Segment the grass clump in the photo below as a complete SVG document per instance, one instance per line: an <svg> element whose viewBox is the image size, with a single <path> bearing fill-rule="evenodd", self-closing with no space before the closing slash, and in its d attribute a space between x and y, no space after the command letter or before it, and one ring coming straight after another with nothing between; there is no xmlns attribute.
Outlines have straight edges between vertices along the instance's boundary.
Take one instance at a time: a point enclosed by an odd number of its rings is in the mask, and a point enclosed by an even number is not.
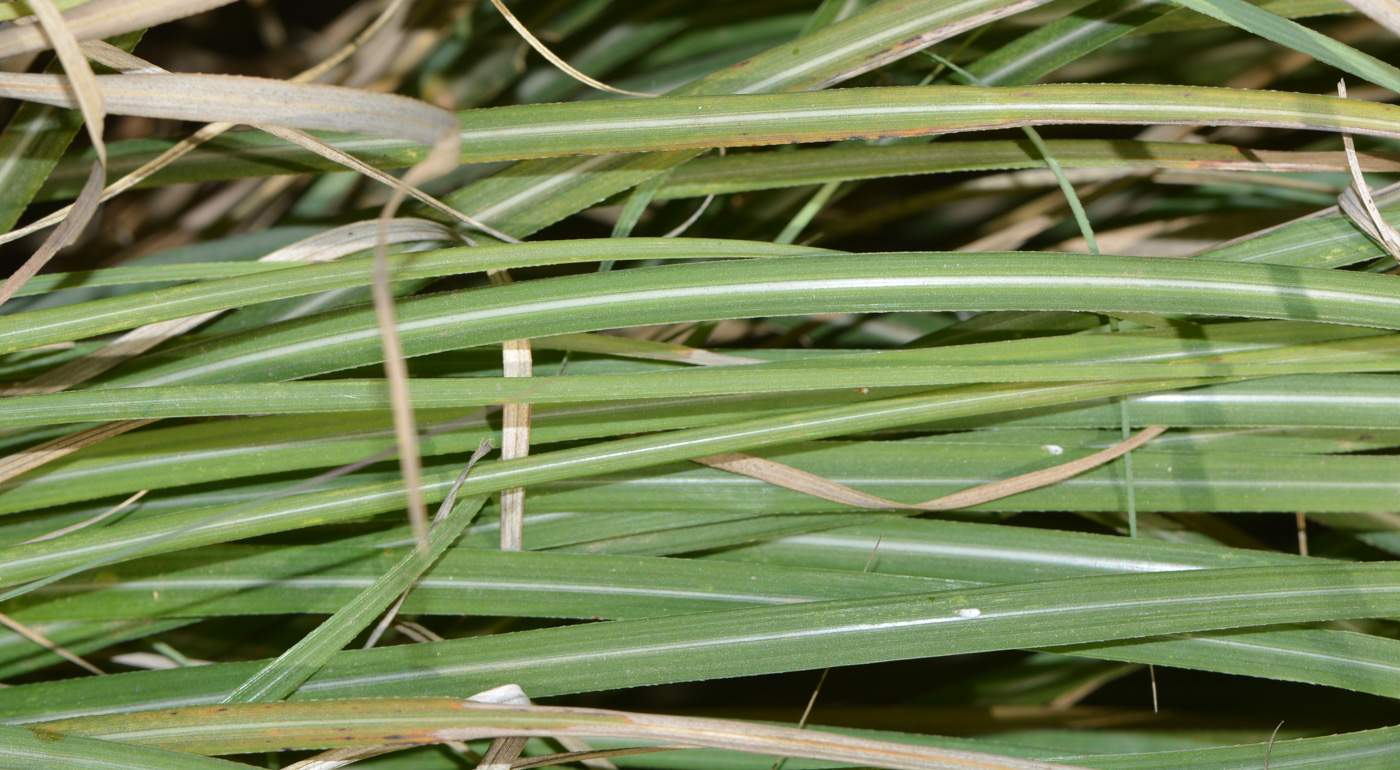
<svg viewBox="0 0 1400 770"><path fill-rule="evenodd" d="M6 128L0 136L0 240L15 270L0 292L0 676L0 767L528 768L566 763L663 770L1026 768L1386 767L1400 745L1396 462L1400 315L1392 178L1400 171L1397 45L1384 7L1367 3L873 1L408 3L39 0L1 5L0 49Z"/></svg>

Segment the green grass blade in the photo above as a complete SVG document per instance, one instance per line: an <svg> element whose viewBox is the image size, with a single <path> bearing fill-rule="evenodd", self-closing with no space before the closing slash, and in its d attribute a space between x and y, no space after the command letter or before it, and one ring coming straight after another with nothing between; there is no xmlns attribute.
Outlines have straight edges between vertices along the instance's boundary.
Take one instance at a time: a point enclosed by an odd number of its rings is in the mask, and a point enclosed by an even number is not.
<svg viewBox="0 0 1400 770"><path fill-rule="evenodd" d="M1181 5L1306 54L1341 70L1396 92L1400 92L1400 71L1390 64L1338 42L1302 25L1241 0L1179 0Z"/></svg>
<svg viewBox="0 0 1400 770"><path fill-rule="evenodd" d="M1055 759L1069 763L1084 762L1103 770L1152 770L1187 767L1203 770L1230 770L1263 766L1263 757L1268 754L1271 768L1356 768L1360 770L1383 770L1391 765L1396 752L1400 750L1400 728L1390 727L1369 731L1313 738L1277 741L1270 746L1264 743L1249 745L1107 757L1103 756L1062 756Z"/></svg>
<svg viewBox="0 0 1400 770"><path fill-rule="evenodd" d="M566 378L539 378L538 383L498 377L415 379L411 389L416 407L433 409L466 408L516 402L559 404L871 388L932 387L994 382L1032 382L1229 377L1258 377L1335 372L1380 372L1400 370L1400 336L1389 336L1238 352L1210 351L1170 354L1155 362L1076 361L1074 355L1052 363L960 363L944 353L972 352L967 348L944 349L834 357L814 362L699 369L634 375L572 375ZM384 381L339 380L335 381L128 388L15 397L0 402L0 426L15 427L96 421L208 416L351 412L388 409L391 404ZM986 351L1006 356L1011 350Z"/></svg>
<svg viewBox="0 0 1400 770"><path fill-rule="evenodd" d="M635 618L818 600L932 592L975 583L929 578L839 573L826 570L687 560L452 548L426 572L403 605L403 614L492 615L580 618ZM205 617L223 615L335 612L397 563L402 550L386 551L330 546L282 547L216 546L144 560L114 569L122 580L101 585L83 580L62 582L32 596L13 615L23 621L118 619L147 616Z"/></svg>
<svg viewBox="0 0 1400 770"><path fill-rule="evenodd" d="M80 112L24 102L15 111L0 137L0 188L7 192L0 200L0 232L10 231L28 206L82 126L83 121ZM143 35L143 30L114 38L113 45L127 52L132 51ZM51 73L62 72L62 67L55 61L45 70ZM0 7L0 18L8 8Z"/></svg>
<svg viewBox="0 0 1400 770"><path fill-rule="evenodd" d="M891 520L887 523L802 536L726 554L744 559L743 564L490 551L452 551L434 565L404 606L404 613L627 618L681 614L756 605L927 592L977 585L964 581L865 574L849 559L846 573L826 569L854 551L871 549L877 532L891 568L917 554L916 571L954 559L970 562L981 556L975 575L1000 583L1013 576L1032 581L1057 576L1306 563L1304 558L1223 548L1213 549L1149 541L1124 546L1118 538L930 521ZM116 570L105 583L66 582L32 598L42 602L16 612L17 619L110 618L168 614L197 617L228 614L332 612L373 582L395 558L390 554L333 547L273 548L224 546L145 560ZM1057 652L1332 685L1392 697L1400 693L1400 669L1393 664L1397 642L1377 637L1317 630L1281 630L1212 634L1064 648ZM780 559L786 566L767 566L746 559Z"/></svg>
<svg viewBox="0 0 1400 770"><path fill-rule="evenodd" d="M68 621L31 623L31 628L55 643L78 655L88 655L128 641L150 637L191 623L189 619L128 618L103 621ZM10 631L0 636L0 677L11 679L50 667L72 665L61 657Z"/></svg>
<svg viewBox="0 0 1400 770"><path fill-rule="evenodd" d="M1070 14L1038 28L982 57L968 66L968 71L987 84L1011 86L1028 84L1075 61L1143 25L1178 10L1173 5L1152 0L1099 0Z"/></svg>
<svg viewBox="0 0 1400 770"><path fill-rule="evenodd" d="M1166 383L1098 383L1034 387L992 387L883 400L874 403L810 411L798 417L787 415L610 442L534 455L528 458L482 466L462 487L462 495L472 495L631 468L646 467L693 457L924 421L932 418L1048 404L1187 384L1172 380ZM76 532L58 539L0 549L0 562L7 564L0 585L12 586L32 580L79 571L113 560L221 542L307 526L346 520L395 509L402 491L398 480L358 487L300 494L269 502L205 508L196 514L176 514L112 525L97 532ZM425 475L424 496L433 503L445 496L452 479L450 472ZM8 591L1 601L26 593L27 587Z"/></svg>
<svg viewBox="0 0 1400 770"><path fill-rule="evenodd" d="M1400 328L1400 288L1380 275L1235 263L1058 254L869 254L856 261L843 256L678 265L540 280L481 291L454 292L411 298L398 304L404 348L409 357L514 339L663 323L841 312L1026 309L1200 314L1315 321L1380 328ZM253 376L259 380L289 380L374 363L381 357L373 314L365 308L352 308L220 339L168 362L113 371L108 386L193 384L238 381ZM16 350L71 339L163 312L158 308L132 310L117 320L66 314L62 330L0 323L0 349Z"/></svg>
<svg viewBox="0 0 1400 770"><path fill-rule="evenodd" d="M815 148L798 148L783 152L746 153L696 159L672 172L658 197L681 198L853 180L968 171L1043 168L1043 159L1028 140L976 140L972 141L942 141L918 145L838 146ZM1149 167L1167 169L1206 169L1291 171L1334 163L1337 156L1317 153L1250 151L1227 145L1178 142L1142 142L1134 140L1050 139L1044 143L1064 167Z"/></svg>
<svg viewBox="0 0 1400 770"><path fill-rule="evenodd" d="M1244 125L1349 133L1396 138L1396 106L1299 93L1125 84L1057 84L1003 88L951 86L843 89L813 93L682 96L661 99L512 106L462 113L463 163L617 153L685 150L687 160L693 151L715 147L743 147L887 137L927 136L1009 127L1083 123L1113 125L1184 123L1219 126ZM350 152L385 153L392 140L345 141L329 137L337 145ZM269 143L267 160L298 165L303 157ZM568 163L614 164L620 159L592 158Z"/></svg>
<svg viewBox="0 0 1400 770"><path fill-rule="evenodd" d="M148 747L141 747L114 741L86 738L4 725L0 725L0 768L12 768L16 770L230 770L249 767L244 764L181 752Z"/></svg>
<svg viewBox="0 0 1400 770"><path fill-rule="evenodd" d="M329 467L354 461L393 445L387 415L347 414L252 419L182 426L115 439L86 457L67 458L8 486L0 497L0 511L8 512L129 494L140 489L160 489L257 476L272 468L282 471ZM1213 453L1212 465L1171 463L1173 432L1155 440L1147 456L1162 452L1162 461L1144 459L1139 476L1154 479L1142 491L1145 508L1156 510L1227 510L1230 504L1253 510L1293 510L1296 503L1320 512L1351 506L1390 511L1396 499L1386 480L1396 473L1387 457L1322 458L1260 447L1240 450L1233 461L1226 453ZM1320 451L1345 452L1385 446L1380 429L1400 429L1400 404L1386 376L1337 375L1274 378L1135 398L1131 415L1144 423L1219 428L1223 426L1268 426L1335 427L1351 434L1321 442ZM772 409L771 414L799 412L790 395L635 402L629 408L588 406L538 409L535 434L547 442L692 427L749 419ZM926 498L1023 470L1026 462L1055 461L1042 447L1048 444L1074 450L1070 439L1047 438L1010 445L1004 455L986 454L996 442L961 441L980 445L961 451L957 442L931 445L925 452L970 452L967 476L948 476L948 487L928 487ZM928 425L926 429L943 430L990 425L1023 425L1118 427L1117 406L1087 404L1046 409ZM1000 503L1020 510L1044 503L1113 510L1119 502L1107 488L1095 491L1073 483ZM208 497L167 494L148 498L134 515L151 515L228 502L235 490L225 489ZM425 457L470 452L474 436L492 429L484 420L423 442ZM96 508L4 530L9 542L18 542L100 513ZM810 510L816 498L800 498L773 488L772 494L749 498L756 511ZM557 506L643 506L652 498L640 491L619 497L582 498L566 495ZM804 395L801 406L852 404L871 398L851 391L832 391L829 396ZM813 467L859 486L865 482L843 458L832 467ZM1171 485L1184 472L1203 486ZM457 415L431 412L425 424L448 420ZM659 489L658 503L674 510L675 501ZM1230 503L1209 493L1211 487L1228 493ZM1340 496L1328 479L1350 485ZM731 476L725 488L749 489ZM894 486L879 493L888 497L902 494ZM891 478L886 471L872 470L872 478ZM1263 454L1295 456L1265 461ZM237 498L262 492L254 486ZM928 462L942 463L941 455L931 454ZM533 502L552 508L549 497ZM705 476L711 484L725 477ZM1183 456L1197 450L1183 446ZM1290 483L1273 487L1278 478Z"/></svg>
<svg viewBox="0 0 1400 770"><path fill-rule="evenodd" d="M340 654L294 698L452 694L478 690L507 677L538 697L565 693L983 651L1072 644L1217 629L1353 617L1386 617L1400 612L1400 566L1381 564L1251 568L1093 577L962 590L931 595L812 603L709 613L702 625L687 617L621 621ZM88 680L81 689L63 681L0 690L0 717L8 720L75 716L159 706L214 702L245 677L257 663L216 665Z"/></svg>
<svg viewBox="0 0 1400 770"><path fill-rule="evenodd" d="M415 548L346 603L314 631L237 688L225 701L231 703L249 703L281 700L289 695L323 666L334 653L344 647L418 580L475 517L485 501L485 497L476 497L449 511L447 517L435 525L429 534L426 549ZM444 505L450 507L453 501L450 497Z"/></svg>
<svg viewBox="0 0 1400 770"><path fill-rule="evenodd" d="M1400 644L1391 639L1349 632L1301 628L1182 635L1164 638L1081 647L1056 647L1050 651L1102 659L1117 660L1323 684L1395 698L1400 695L1400 666L1396 665Z"/></svg>
<svg viewBox="0 0 1400 770"><path fill-rule="evenodd" d="M25 284L16 295L20 297L84 287L119 286L143 283L168 283L228 278L279 270L293 265L286 263L244 262L208 262L114 268L99 270L64 273L50 273L36 276Z"/></svg>
<svg viewBox="0 0 1400 770"><path fill-rule="evenodd" d="M27 326L30 335L86 337L201 313L332 290L367 286L372 278L370 260L360 259L292 267L181 286L130 293L126 295L0 318L0 339ZM392 256L387 265L397 282L498 269L595 261L611 253L633 258L716 259L756 256L804 256L829 252L799 247L710 240L636 239L622 246L599 240L516 245L509 247L459 248ZM22 341L19 350L35 346ZM35 337L20 335L21 341Z"/></svg>
<svg viewBox="0 0 1400 770"><path fill-rule="evenodd" d="M1389 404L1397 402L1388 391L1388 378L1381 376L1353 375L1333 377L1286 377L1219 385L1177 393L1133 398L1131 416L1139 425L1208 426L1274 426L1372 428L1389 427L1386 412ZM950 429L999 425L1086 427L1116 427L1121 423L1117 407L1097 404L1080 408L1051 410L979 420L950 421L939 427Z"/></svg>

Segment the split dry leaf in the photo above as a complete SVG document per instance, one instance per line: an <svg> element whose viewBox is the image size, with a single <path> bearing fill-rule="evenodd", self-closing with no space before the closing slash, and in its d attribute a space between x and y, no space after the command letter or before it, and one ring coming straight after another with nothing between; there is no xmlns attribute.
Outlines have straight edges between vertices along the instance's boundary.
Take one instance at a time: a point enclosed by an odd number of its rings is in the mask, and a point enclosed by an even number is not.
<svg viewBox="0 0 1400 770"><path fill-rule="evenodd" d="M1338 199L1339 207L1348 218L1374 240L1383 246L1392 257L1400 261L1400 234L1381 214L1364 179L1351 135L1343 132L1342 137L1349 168L1353 182ZM1347 98L1346 82L1342 79L1337 85L1340 98Z"/></svg>
<svg viewBox="0 0 1400 770"><path fill-rule="evenodd" d="M397 458L403 480L409 520L419 549L427 549L429 533L426 502L422 490L422 466L416 420L409 393L409 376L397 323L394 299L387 264L388 231L392 216L404 197L397 189L385 206L378 221L377 239L373 260L371 292L383 355L383 366L388 387L397 448ZM431 155L422 165L427 166L435 162ZM410 171L410 177L423 166Z"/></svg>
<svg viewBox="0 0 1400 770"><path fill-rule="evenodd" d="M641 359L668 361L706 366L738 365L768 363L764 359L713 352L706 349L677 344L592 333L577 333L534 340L532 344L540 349L595 353Z"/></svg>
<svg viewBox="0 0 1400 770"><path fill-rule="evenodd" d="M1347 4L1396 35L1400 35L1400 4L1393 0L1346 0Z"/></svg>
<svg viewBox="0 0 1400 770"><path fill-rule="evenodd" d="M528 740L527 738L510 736L494 738L477 766L479 770L510 770L511 765L518 759ZM486 691L485 695L494 697L496 699L482 699L475 702L496 703L506 705L529 706L531 702L519 685L511 684Z"/></svg>
<svg viewBox="0 0 1400 770"><path fill-rule="evenodd" d="M521 459L529 455L531 410L531 404L509 403L504 405L502 420L502 460ZM505 489L500 494L500 550L523 551L524 487ZM531 345L529 339L507 340L502 347L504 377L531 377L533 372ZM488 271L492 285L504 285L514 282L507 270Z"/></svg>
<svg viewBox="0 0 1400 770"><path fill-rule="evenodd" d="M47 441L12 454L0 460L0 482L7 480L109 438L159 421L155 419L137 420L107 423Z"/></svg>
<svg viewBox="0 0 1400 770"><path fill-rule="evenodd" d="M511 765L511 770L531 770L535 768L577 762L592 767L598 762L605 762L607 758L688 749L692 746L677 744L666 744L664 745L623 748L608 750L584 751L571 751L563 753L530 757L525 759L518 760ZM561 744L570 739L560 739Z"/></svg>
<svg viewBox="0 0 1400 770"><path fill-rule="evenodd" d="M477 448L470 457L467 464L442 502L431 524L434 530L443 525L455 504L460 487L475 464L494 448L490 438L481 439ZM369 649L375 646L384 633L394 621L404 601L412 589L412 586L405 590L385 613L380 621L372 631L362 649Z"/></svg>
<svg viewBox="0 0 1400 770"><path fill-rule="evenodd" d="M1141 446L1166 431L1167 427L1149 427L1130 438L1086 457L1048 468L965 490L921 503L905 504L870 495L833 481L777 462L741 453L729 453L696 458L692 461L711 467L756 478L769 483L816 497L860 508L930 511L956 510L992 501L1059 482L1111 461Z"/></svg>
<svg viewBox="0 0 1400 770"><path fill-rule="evenodd" d="M0 624L6 627L37 645L54 653L95 675L102 676L106 673L81 657L52 641L43 635L3 613L0 613Z"/></svg>
<svg viewBox="0 0 1400 770"><path fill-rule="evenodd" d="M490 0L507 21L527 43L552 64L569 76L593 88L618 95L645 97L659 96L653 93L632 91L611 86L595 79L581 72L556 55L535 36L528 29L506 6L502 0Z"/></svg>
<svg viewBox="0 0 1400 770"><path fill-rule="evenodd" d="M490 439L483 439L443 501L434 522L430 540L412 550L349 602L285 652L246 680L224 699L223 703L267 703L287 698L325 665L328 660L409 589L441 556L479 512L485 498L477 497L456 506L458 492L477 461L493 448Z"/></svg>
<svg viewBox="0 0 1400 770"><path fill-rule="evenodd" d="M55 539L64 535L95 525L128 508L147 494L150 490L140 490L116 505L96 516L86 520L22 542L21 545L35 543Z"/></svg>
<svg viewBox="0 0 1400 770"><path fill-rule="evenodd" d="M59 392L92 378L168 340L193 329L219 315L221 310L150 324L125 333L93 353L62 365L22 383L0 389L0 397ZM258 261L269 263L307 262L326 262L375 248L380 236L380 224L375 221L354 223L335 228L286 246L263 257ZM426 220L403 218L392 221L386 234L389 243L451 243L459 240L454 231L440 224Z"/></svg>
<svg viewBox="0 0 1400 770"><path fill-rule="evenodd" d="M461 140L457 117L448 111L405 97L328 86L221 75L174 75L100 41L83 45L84 52L98 61L130 72L106 77L130 86L120 78L233 78L243 84L219 86L236 89L223 95L223 103L240 102L233 114L214 112L180 119L217 121L113 185L97 201L80 197L74 208L107 200L138 183L187 152L240 123L246 123L391 187L398 195L410 195L438 211L499 240L515 243L515 239L466 215L418 189L417 181L439 175L455 165ZM298 128L318 128L389 136L432 145L434 151L402 180L371 166ZM314 89L302 95L313 100L318 92L321 100L303 106L324 114L321 120L306 120L305 116L259 121L255 114L280 115L286 99L295 98L296 89ZM161 83L175 84L175 79L142 83L132 101L149 107L123 113L157 117L150 112L159 112ZM71 220L74 215L66 209L0 237L2 244L49 226L65 215ZM358 123L354 107L335 118L330 114L358 100L366 101L362 115L374 116L363 130L352 127ZM405 104L417 106L400 124L391 114L394 109ZM171 93L185 100L189 97L171 88ZM199 82L186 82L186 88L199 88ZM199 115L199 108L192 105L190 115ZM222 95L209 95L217 103Z"/></svg>
<svg viewBox="0 0 1400 770"><path fill-rule="evenodd" d="M165 670L190 666L212 665L213 661L184 658L183 662L158 653L135 652L133 653L124 653L111 656L110 661L117 664L145 670Z"/></svg>
<svg viewBox="0 0 1400 770"><path fill-rule="evenodd" d="M92 0L62 14L62 18L77 40L94 40L154 26L207 11L233 2L233 0ZM10 27L0 31L0 58L4 58L43 51L53 47L52 41L32 25ZM37 6L31 3L31 8L38 12Z"/></svg>
<svg viewBox="0 0 1400 770"><path fill-rule="evenodd" d="M379 746L353 747L330 750L288 766L285 770L332 770L364 759L404 750L403 745L383 745ZM483 703L506 703L520 705L527 705L532 703L518 685L510 684L490 689L467 698L468 701ZM493 741L492 748L496 745L497 741ZM455 744L459 742L447 742Z"/></svg>
<svg viewBox="0 0 1400 770"><path fill-rule="evenodd" d="M437 148L455 138L460 141L458 117L451 112L408 97L318 84L297 83L234 75L210 74L146 74L95 75L95 80L109 113L154 118L197 121L217 121L367 134L408 140ZM0 73L0 96L77 110L81 104L64 76L31 73Z"/></svg>
<svg viewBox="0 0 1400 770"><path fill-rule="evenodd" d="M681 745L896 770L1084 770L1076 767L979 752L965 751L740 721L570 707L497 704L442 698L306 700L263 704L187 706L42 723L42 727L53 732L136 740L145 730L168 738L152 737L164 747L193 751L204 738L186 726L197 726L205 733L215 723L222 732L236 728L239 735L268 736L280 746L324 745L331 740L381 746L391 737L402 747L505 736L550 738L591 737ZM345 720L354 720L354 735L344 729ZM366 720L366 709L372 709L377 718Z"/></svg>
<svg viewBox="0 0 1400 770"><path fill-rule="evenodd" d="M369 165L325 142L301 131L270 126L254 126L388 186L403 189L413 198L469 226L508 243L516 240L485 225L397 178ZM103 190L100 201L104 202L132 188L193 150L238 125L233 122L218 122L207 125ZM295 83L310 83L345 61L405 7L405 0L395 0L353 40L319 63L290 79ZM127 73L165 73L163 69L101 41L83 43L83 51L90 59ZM73 207L69 206L59 210L28 225L0 236L0 245L60 223Z"/></svg>
<svg viewBox="0 0 1400 770"><path fill-rule="evenodd" d="M64 18L49 0L34 0L31 4L40 24L12 28L39 34L51 42L67 74L63 76L43 75L61 82L65 95L71 99L71 108L80 109L97 158L74 205L60 224L20 268L0 284L0 304L6 302L60 250L71 243L81 232L96 212L101 191L105 184L107 160L103 131L106 107L94 74Z"/></svg>

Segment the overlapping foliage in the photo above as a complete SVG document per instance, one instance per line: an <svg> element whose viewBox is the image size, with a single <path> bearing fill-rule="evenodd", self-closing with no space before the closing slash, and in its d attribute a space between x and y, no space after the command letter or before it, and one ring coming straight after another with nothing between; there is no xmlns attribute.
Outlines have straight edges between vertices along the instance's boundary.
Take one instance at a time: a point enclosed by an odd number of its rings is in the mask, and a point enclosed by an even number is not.
<svg viewBox="0 0 1400 770"><path fill-rule="evenodd" d="M0 240L19 269L0 319L0 676L0 767L533 767L536 754L682 745L585 760L661 770L841 767L1386 768L1400 751L1400 525L1399 285L1380 224L1335 206L1357 173L1381 188L1400 168L1393 9L1384 2L853 0L274 3L209 0L41 0L0 4L0 18L39 18L0 29L0 93L15 97L0 144ZM753 477L692 461L734 452L764 458ZM972 489L975 505L931 513L899 507ZM518 26L577 70L571 75L529 48ZM508 683L552 705L532 708L491 689ZM462 473L483 438L507 449ZM509 550L520 493L524 489L523 551ZM1400 217L1400 198L1375 192L1379 217ZM84 234L57 257L53 224ZM627 99L580 83L579 73L635 94ZM404 513L441 504L432 530ZM801 707L830 670L807 729ZM1156 426L1132 452L1102 450ZM1078 461L1074 475L1026 475Z"/></svg>

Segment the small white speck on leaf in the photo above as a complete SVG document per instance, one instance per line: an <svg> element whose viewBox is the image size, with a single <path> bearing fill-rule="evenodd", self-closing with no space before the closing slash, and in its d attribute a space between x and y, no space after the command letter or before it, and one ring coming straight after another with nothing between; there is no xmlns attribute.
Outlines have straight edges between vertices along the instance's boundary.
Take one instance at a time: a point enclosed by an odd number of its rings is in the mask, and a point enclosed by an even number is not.
<svg viewBox="0 0 1400 770"><path fill-rule="evenodd" d="M964 608L956 611L956 613L959 617L966 618L975 618L981 616L981 610L976 608Z"/></svg>

